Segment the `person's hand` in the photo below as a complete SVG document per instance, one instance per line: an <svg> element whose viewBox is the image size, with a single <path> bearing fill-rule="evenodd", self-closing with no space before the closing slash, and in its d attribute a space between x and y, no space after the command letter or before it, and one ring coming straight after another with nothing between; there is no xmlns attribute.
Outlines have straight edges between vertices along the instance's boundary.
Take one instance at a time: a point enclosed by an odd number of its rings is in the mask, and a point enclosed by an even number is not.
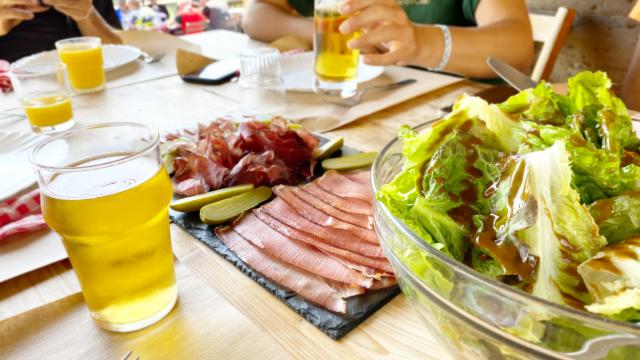
<svg viewBox="0 0 640 360"><path fill-rule="evenodd" d="M371 49L377 49L380 53L374 53L363 55L363 62L372 65L389 65L393 64L404 65L412 62L418 53L418 43L415 29L405 12L394 0L347 0L340 6L341 13L350 17L342 23L339 29L341 33L348 34L358 31L362 33L361 37L351 40L348 44L350 48L362 50L365 54Z"/></svg>
<svg viewBox="0 0 640 360"><path fill-rule="evenodd" d="M94 10L93 5L91 0L43 0L44 4L54 7L57 11L62 13L72 18L75 22L88 18L92 11Z"/></svg>
<svg viewBox="0 0 640 360"><path fill-rule="evenodd" d="M11 31L12 29L23 21L33 19L35 13L45 11L49 8L48 7L44 7L39 4L38 0L0 0L0 36L5 35Z"/></svg>

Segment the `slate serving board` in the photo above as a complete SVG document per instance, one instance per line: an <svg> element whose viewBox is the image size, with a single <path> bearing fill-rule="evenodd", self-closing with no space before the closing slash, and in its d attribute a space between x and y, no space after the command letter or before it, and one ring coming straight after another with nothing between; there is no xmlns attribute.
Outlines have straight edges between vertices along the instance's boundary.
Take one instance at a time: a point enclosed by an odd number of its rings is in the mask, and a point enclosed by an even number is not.
<svg viewBox="0 0 640 360"><path fill-rule="evenodd" d="M187 214L170 210L171 221L176 224L224 258L265 289L327 335L333 339L338 340L370 316L378 309L395 297L401 291L397 285L390 288L377 291L372 291L365 294L347 299L347 316L341 316L326 310L310 302L293 292L273 282L258 272L254 270L234 254L216 235L213 231L214 227L202 223L197 212ZM347 154L357 153L359 151L343 147L342 153ZM323 144L327 139L318 137Z"/></svg>

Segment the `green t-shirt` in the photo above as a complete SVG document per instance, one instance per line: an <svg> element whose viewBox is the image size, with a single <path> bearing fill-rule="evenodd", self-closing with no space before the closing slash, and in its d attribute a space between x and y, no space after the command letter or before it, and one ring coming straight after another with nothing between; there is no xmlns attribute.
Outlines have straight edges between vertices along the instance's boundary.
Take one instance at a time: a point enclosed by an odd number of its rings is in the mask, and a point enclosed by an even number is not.
<svg viewBox="0 0 640 360"><path fill-rule="evenodd" d="M440 24L458 26L473 26L477 25L475 19L475 12L478 5L481 0L396 0L403 8L412 22L420 24ZM314 0L288 0L289 4L301 15L307 17L313 16Z"/></svg>

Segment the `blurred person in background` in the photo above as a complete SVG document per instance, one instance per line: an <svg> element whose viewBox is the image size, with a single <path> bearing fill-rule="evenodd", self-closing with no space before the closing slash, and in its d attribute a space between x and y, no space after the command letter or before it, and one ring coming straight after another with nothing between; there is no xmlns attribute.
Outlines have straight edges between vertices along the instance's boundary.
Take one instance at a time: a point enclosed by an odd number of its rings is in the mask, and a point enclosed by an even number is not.
<svg viewBox="0 0 640 360"><path fill-rule="evenodd" d="M148 5L155 13L164 14L164 19L167 20L169 19L169 12L166 6L161 4L160 3L159 5L157 0L150 0Z"/></svg>
<svg viewBox="0 0 640 360"><path fill-rule="evenodd" d="M633 110L640 111L640 39L638 39L634 54L628 70L622 85L621 97L627 106ZM640 22L640 0L632 10L629 17L639 22Z"/></svg>
<svg viewBox="0 0 640 360"><path fill-rule="evenodd" d="M129 14L129 21L128 19L130 29L145 30L151 30L155 28L155 13L150 7L144 6L140 0L129 0L128 5L131 10Z"/></svg>
<svg viewBox="0 0 640 360"><path fill-rule="evenodd" d="M128 7L126 0L118 0L118 6L115 10L116 15L123 29L127 29L128 27L124 22L128 15L129 10Z"/></svg>
<svg viewBox="0 0 640 360"><path fill-rule="evenodd" d="M13 62L25 56L55 48L55 42L62 39L81 36L99 36L104 44L118 44L123 42L113 29L120 29L120 23L116 15L112 0L41 0L0 0L0 58Z"/></svg>
<svg viewBox="0 0 640 360"><path fill-rule="evenodd" d="M354 49L360 49L364 55L363 61L371 65L412 65L477 78L492 78L496 76L487 65L485 60L490 56L495 56L522 70L527 70L533 60L533 38L525 0L443 0L435 1L407 0L400 2L393 0L346 0L341 5L340 12L349 18L340 25L339 32L349 34L360 31L363 35L350 41L349 46ZM312 43L314 0L252 0L243 19L243 27L246 33L257 40L269 42L288 35L296 35Z"/></svg>
<svg viewBox="0 0 640 360"><path fill-rule="evenodd" d="M210 0L206 2L203 2L204 6L202 10L204 16L208 19L209 23L208 29L227 29L227 23L229 18L228 5L225 0Z"/></svg>

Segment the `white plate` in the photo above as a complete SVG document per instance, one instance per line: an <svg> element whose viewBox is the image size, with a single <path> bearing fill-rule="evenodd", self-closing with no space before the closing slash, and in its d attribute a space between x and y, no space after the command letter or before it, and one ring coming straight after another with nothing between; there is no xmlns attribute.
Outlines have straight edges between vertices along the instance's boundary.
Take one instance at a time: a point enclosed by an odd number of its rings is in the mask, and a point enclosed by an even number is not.
<svg viewBox="0 0 640 360"><path fill-rule="evenodd" d="M304 92L313 92L313 88L314 74L313 70L314 56L313 52L299 53L301 54L284 55L282 58L282 68L285 88L287 91ZM384 67L370 66L361 62L358 69L357 80L359 84L376 78L384 72Z"/></svg>
<svg viewBox="0 0 640 360"><path fill-rule="evenodd" d="M117 69L138 59L141 54L141 50L135 47L127 45L111 45L107 44L102 46L105 72ZM54 61L59 61L57 50L51 50L28 56L18 61L22 63L35 60Z"/></svg>
<svg viewBox="0 0 640 360"><path fill-rule="evenodd" d="M0 201L4 200L29 187L35 184L36 180L35 175L29 160L29 156L32 148L45 137L31 133L7 132L1 131L0 136L0 169Z"/></svg>

